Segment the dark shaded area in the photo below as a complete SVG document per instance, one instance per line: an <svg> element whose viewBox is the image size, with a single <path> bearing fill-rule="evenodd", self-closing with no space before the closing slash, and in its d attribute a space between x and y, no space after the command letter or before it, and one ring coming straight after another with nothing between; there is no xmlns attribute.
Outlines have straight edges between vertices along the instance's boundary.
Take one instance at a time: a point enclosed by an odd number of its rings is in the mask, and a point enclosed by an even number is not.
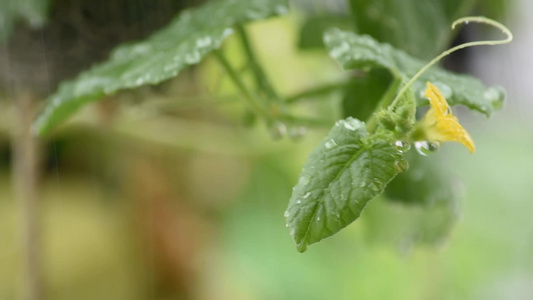
<svg viewBox="0 0 533 300"><path fill-rule="evenodd" d="M188 0L184 1L166 0L54 0L51 4L48 22L42 29L35 30L24 24L19 24L5 45L0 45L0 88L8 91L17 90L26 90L43 97L55 90L60 81L74 76L81 71L90 67L93 63L105 60L114 47L125 42L141 39L146 37L169 22L181 9L198 4L202 0Z"/></svg>

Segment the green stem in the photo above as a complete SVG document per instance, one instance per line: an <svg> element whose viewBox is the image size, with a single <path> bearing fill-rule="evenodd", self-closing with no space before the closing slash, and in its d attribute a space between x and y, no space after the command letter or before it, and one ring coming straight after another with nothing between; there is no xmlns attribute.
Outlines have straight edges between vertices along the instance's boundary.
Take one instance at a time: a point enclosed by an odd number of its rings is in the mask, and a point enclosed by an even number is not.
<svg viewBox="0 0 533 300"><path fill-rule="evenodd" d="M272 119L270 115L259 103L260 103L257 97L253 93L249 91L244 83L238 74L228 61L220 50L215 50L214 54L233 82L242 94L252 110L268 120Z"/></svg>
<svg viewBox="0 0 533 300"><path fill-rule="evenodd" d="M443 58L456 51L466 48L475 46L488 45L496 45L509 43L513 40L513 36L510 30L506 27L500 23L491 19L484 17L465 17L457 20L453 22L452 27L451 25L452 31L458 25L462 23L468 24L469 22L482 23L490 25L495 27L499 29L507 36L506 39L500 40L492 40L469 42L459 45L445 51L438 56L433 59L413 76L408 83L404 85L390 106L394 106L398 102L401 97L420 76L431 67Z"/></svg>
<svg viewBox="0 0 533 300"><path fill-rule="evenodd" d="M367 131L372 132L376 129L377 125L377 112L388 107L393 101L395 94L399 87L402 81L398 76L392 81L387 90L378 103L374 112L369 118L366 122L367 126Z"/></svg>
<svg viewBox="0 0 533 300"><path fill-rule="evenodd" d="M247 33L243 25L241 24L236 26L236 30L241 40L245 53L248 58L248 61L253 71L256 83L257 89L265 92L269 99L279 102L281 98L275 90L258 60L256 56Z"/></svg>
<svg viewBox="0 0 533 300"><path fill-rule="evenodd" d="M346 88L351 82L342 82L340 83L335 83L322 86L308 90L302 92L291 96L287 97L285 103L295 103L305 99L327 94L331 93L338 90Z"/></svg>
<svg viewBox="0 0 533 300"><path fill-rule="evenodd" d="M325 128L329 129L331 128L334 121L330 120L320 119L305 117L295 116L287 114L282 114L279 119L288 123L301 125L303 126L315 128Z"/></svg>

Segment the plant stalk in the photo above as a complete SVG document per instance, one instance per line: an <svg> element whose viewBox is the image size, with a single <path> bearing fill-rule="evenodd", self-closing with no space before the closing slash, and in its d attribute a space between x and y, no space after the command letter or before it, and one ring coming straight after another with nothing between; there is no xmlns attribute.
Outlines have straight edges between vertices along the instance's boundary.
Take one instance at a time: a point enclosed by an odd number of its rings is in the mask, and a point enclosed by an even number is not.
<svg viewBox="0 0 533 300"><path fill-rule="evenodd" d="M238 74L228 61L220 50L215 50L214 53L215 56L218 60L221 65L227 73L235 85L239 90L244 97L247 102L252 110L263 117L269 120L271 119L270 114L258 103L260 103L257 97L250 91L248 89Z"/></svg>
<svg viewBox="0 0 533 300"><path fill-rule="evenodd" d="M31 134L31 127L34 115L33 110L34 99L30 93L23 93L15 99L16 119L16 125L13 138L13 151L14 155L13 166L13 176L15 192L18 199L20 210L20 219L22 246L23 286L23 299L28 300L37 300L42 299L41 272L39 232L38 194L37 190L38 172L38 144L37 139Z"/></svg>

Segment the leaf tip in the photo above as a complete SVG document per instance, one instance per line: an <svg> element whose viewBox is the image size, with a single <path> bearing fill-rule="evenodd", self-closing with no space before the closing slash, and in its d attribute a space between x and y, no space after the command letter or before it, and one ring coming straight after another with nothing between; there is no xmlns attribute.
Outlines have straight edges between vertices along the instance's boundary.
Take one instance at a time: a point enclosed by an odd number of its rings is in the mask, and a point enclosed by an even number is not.
<svg viewBox="0 0 533 300"><path fill-rule="evenodd" d="M306 251L308 246L306 242L305 241L301 241L301 242L297 244L297 251L300 253L304 253Z"/></svg>

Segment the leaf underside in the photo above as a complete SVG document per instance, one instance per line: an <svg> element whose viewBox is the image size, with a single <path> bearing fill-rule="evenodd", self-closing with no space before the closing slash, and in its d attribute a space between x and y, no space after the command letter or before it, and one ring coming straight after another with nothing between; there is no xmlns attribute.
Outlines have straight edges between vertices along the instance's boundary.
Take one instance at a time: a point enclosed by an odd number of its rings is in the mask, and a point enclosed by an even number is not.
<svg viewBox="0 0 533 300"><path fill-rule="evenodd" d="M156 84L178 75L180 71L191 65L197 64L210 52L220 47L221 43L233 32L233 26L250 21L262 19L286 13L288 9L287 0L220 0L209 2L198 8L185 11L179 14L170 24L143 41L120 46L112 52L109 60L96 66L81 74L75 79L61 84L58 91L48 99L44 110L34 124L34 131L40 135L44 134L71 115L81 107L106 95L112 94L123 89L129 89L148 84Z"/></svg>

